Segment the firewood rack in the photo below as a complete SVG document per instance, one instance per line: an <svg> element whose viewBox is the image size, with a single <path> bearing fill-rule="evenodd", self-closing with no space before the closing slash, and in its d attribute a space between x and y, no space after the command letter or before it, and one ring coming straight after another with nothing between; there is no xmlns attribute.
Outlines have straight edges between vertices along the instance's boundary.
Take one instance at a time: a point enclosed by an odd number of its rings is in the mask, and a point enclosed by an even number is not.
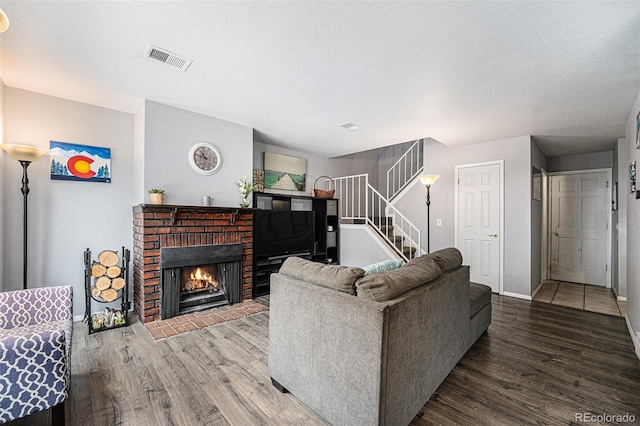
<svg viewBox="0 0 640 426"><path fill-rule="evenodd" d="M84 253L84 264L85 268L84 273L85 297L86 306L85 307L84 321L86 321L88 326L88 333L92 334L96 332L114 329L130 325L130 321L128 315L128 311L130 306L129 297L129 274L130 250L122 246L122 254L120 258L120 277L124 279L125 283L124 287L118 290L118 297L114 300L109 302L93 296L91 292L92 286L92 275L91 271L92 265L92 258L91 251L88 247ZM120 300L120 310L124 318L124 322L117 325L99 327L94 329L92 317L92 307L94 303L106 305L119 302Z"/></svg>

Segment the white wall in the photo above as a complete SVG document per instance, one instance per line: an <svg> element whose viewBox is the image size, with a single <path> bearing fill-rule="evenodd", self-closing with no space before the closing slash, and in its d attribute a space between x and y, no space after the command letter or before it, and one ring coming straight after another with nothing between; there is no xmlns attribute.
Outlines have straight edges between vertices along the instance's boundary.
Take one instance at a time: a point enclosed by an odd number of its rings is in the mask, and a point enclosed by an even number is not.
<svg viewBox="0 0 640 426"><path fill-rule="evenodd" d="M627 121L626 130L626 142L617 146L623 155L619 159L619 190L618 198L626 198L626 218L620 213L620 234L626 234L626 247L621 243L619 248L620 256L626 250L626 271L627 313L629 322L636 333L640 333L640 263L638 259L640 255L640 209L640 199L635 199L635 194L631 194L628 190L628 177L623 178L623 171L627 171L629 163L633 161L640 165L640 150L636 149L636 117L640 108L640 93L639 93ZM640 355L640 348L636 345L636 353ZM620 271L620 281L622 282L622 271ZM623 227L623 220L626 222Z"/></svg>
<svg viewBox="0 0 640 426"><path fill-rule="evenodd" d="M146 194L144 178L145 166L145 110L146 102L142 102L142 103L134 115L134 137L133 158L133 162L135 166L133 172L132 193L133 197L132 201L132 205L136 205L141 203L141 200L145 200Z"/></svg>
<svg viewBox="0 0 640 426"><path fill-rule="evenodd" d="M378 238L369 227L358 225L340 225L340 265L364 267L371 264L389 259L399 259L399 257Z"/></svg>
<svg viewBox="0 0 640 426"><path fill-rule="evenodd" d="M111 148L112 183L79 182L50 180L48 156L29 166L30 191L29 196L29 288L63 285L74 285L74 316L84 314L83 251L89 247L95 253L107 248L119 250L123 246L131 248L132 214L131 210L133 158L133 115L13 88L5 87L5 129L6 143L25 144L48 149L50 140ZM4 253L5 267L3 279L6 291L22 288L22 225L23 213L21 187L22 167L7 155L3 158L4 188Z"/></svg>
<svg viewBox="0 0 640 426"><path fill-rule="evenodd" d="M145 202L149 199L145 191L151 188L161 188L166 190L165 197L165 204L190 205L200 205L202 196L206 195L211 196L213 206L230 207L238 206L240 195L235 182L244 175L251 176L253 161L253 129L248 127L151 101L146 101L144 108L144 184L145 199L134 199L134 204ZM216 174L207 176L196 173L189 165L187 155L191 145L203 141L210 142L218 148L222 156L222 167ZM139 186L134 192L139 195L142 191ZM136 152L141 148L137 147Z"/></svg>
<svg viewBox="0 0 640 426"><path fill-rule="evenodd" d="M431 245L432 251L444 247L454 246L455 188L455 166L495 160L504 160L505 172L505 204L504 291L525 296L531 296L531 147L531 138L527 136L460 147L450 148L432 139L424 143L424 161L425 173L440 174L440 179L431 187L431 214L432 222ZM442 219L442 227L432 226L438 218ZM415 202L415 208L425 203L423 198Z"/></svg>

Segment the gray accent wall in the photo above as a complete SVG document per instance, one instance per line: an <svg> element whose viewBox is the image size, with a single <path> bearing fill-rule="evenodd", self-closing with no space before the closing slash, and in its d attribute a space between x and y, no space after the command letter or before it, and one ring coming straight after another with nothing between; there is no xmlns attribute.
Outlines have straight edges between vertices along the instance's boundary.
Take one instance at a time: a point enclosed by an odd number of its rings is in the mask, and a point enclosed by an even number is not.
<svg viewBox="0 0 640 426"><path fill-rule="evenodd" d="M555 172L581 170L594 169L609 168L613 167L613 151L607 151L605 152L601 152L582 154L571 155L556 157L552 157L547 159L548 172Z"/></svg>
<svg viewBox="0 0 640 426"><path fill-rule="evenodd" d="M5 203L4 190L0 194L0 238L2 238L3 244L0 244L0 292L5 291L4 278L4 240L5 242L4 233L4 219ZM5 137L5 116L4 112L5 98L5 84L0 76L0 143L7 143ZM0 171L0 188L4 189L4 175L4 171ZM0 149L0 164L4 164L4 158L5 154L4 150Z"/></svg>
<svg viewBox="0 0 640 426"><path fill-rule="evenodd" d="M152 101L146 100L144 108L144 148L136 147L135 152L144 152L144 175L142 192L139 186L134 191L137 196L144 192L144 199L133 199L135 204L149 201L147 190L151 188L165 188L165 204L192 205L200 205L202 196L209 195L213 206L238 206L238 200L241 196L235 182L243 176L251 177L253 165L253 129L248 127ZM201 175L192 169L188 161L188 151L193 144L203 141L213 143L222 154L222 165L220 171L213 175ZM140 140L135 141L140 145ZM134 133L132 128L131 137Z"/></svg>
<svg viewBox="0 0 640 426"><path fill-rule="evenodd" d="M504 291L528 297L531 295L532 282L531 251L531 139L529 135L467 146L450 148L432 139L426 142L424 148L424 165L426 174L440 174L440 179L431 187L431 212L432 222L441 217L444 225L432 235L431 244L433 250L441 247L454 246L455 188L455 166L497 160L504 160L505 174L504 190L505 206L504 213L505 227L504 244Z"/></svg>
<svg viewBox="0 0 640 426"><path fill-rule="evenodd" d="M640 150L636 149L636 117L640 108L640 94L639 92L626 124L626 141L618 146L619 151L627 155L622 155L619 162L620 191L618 196L626 199L626 219L620 215L619 220L621 225L620 234L626 234L626 239L624 246L620 240L620 256L626 251L626 275L627 305L628 319L635 333L640 333L640 225L640 199L635 199L635 194L631 194L628 189L628 176L622 179L623 171L627 172L629 163L633 161L640 165ZM636 346L636 352L640 357L640 348ZM620 276L622 283L622 270ZM622 226L623 221L627 223Z"/></svg>
<svg viewBox="0 0 640 426"><path fill-rule="evenodd" d="M542 246L547 243L542 240L543 209L542 196L545 196L541 192L541 200L534 200L532 187L533 171L532 167L528 167L531 175L529 188L531 192L530 200L531 206L531 287L530 294L533 294L542 282L541 270L542 264ZM531 164L539 170L547 169L547 159L536 143L532 139L531 144Z"/></svg>
<svg viewBox="0 0 640 426"><path fill-rule="evenodd" d="M132 190L134 116L130 114L13 88L5 87L5 137L7 142L31 145L48 150L50 140L105 147L111 148L112 183L103 183L50 180L50 168L47 156L29 166L30 193L29 198L29 287L41 287L69 285L74 286L74 316L84 314L83 251L89 247L96 253L104 249L120 250L122 246L130 247L132 238L132 214L131 210ZM6 154L2 160L4 179L4 276L5 290L22 289L22 223L23 213L21 187L22 167Z"/></svg>

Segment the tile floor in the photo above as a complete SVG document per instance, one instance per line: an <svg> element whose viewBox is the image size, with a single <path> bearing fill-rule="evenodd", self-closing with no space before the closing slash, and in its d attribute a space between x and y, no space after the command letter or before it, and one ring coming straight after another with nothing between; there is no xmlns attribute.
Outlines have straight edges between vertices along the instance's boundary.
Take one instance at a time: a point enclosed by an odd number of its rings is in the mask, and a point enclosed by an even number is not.
<svg viewBox="0 0 640 426"><path fill-rule="evenodd" d="M261 312L270 309L265 304L252 300L248 300L243 302L211 309L204 311L178 316L165 320L146 323L145 326L154 340L158 340L217 324Z"/></svg>
<svg viewBox="0 0 640 426"><path fill-rule="evenodd" d="M612 289L593 285L587 285L560 281L546 280L533 299L534 301L555 304L583 310L616 316L623 316L626 312L626 301L617 301Z"/></svg>

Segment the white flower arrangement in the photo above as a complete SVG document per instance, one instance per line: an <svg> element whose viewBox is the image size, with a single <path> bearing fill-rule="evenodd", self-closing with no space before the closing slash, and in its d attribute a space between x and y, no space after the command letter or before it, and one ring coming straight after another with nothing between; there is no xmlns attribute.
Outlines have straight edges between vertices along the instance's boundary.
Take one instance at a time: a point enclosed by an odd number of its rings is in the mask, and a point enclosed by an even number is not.
<svg viewBox="0 0 640 426"><path fill-rule="evenodd" d="M254 185L249 181L247 176L245 174L241 179L236 181L236 185L237 185L239 190L242 195L242 197L246 199L252 191L254 189Z"/></svg>

